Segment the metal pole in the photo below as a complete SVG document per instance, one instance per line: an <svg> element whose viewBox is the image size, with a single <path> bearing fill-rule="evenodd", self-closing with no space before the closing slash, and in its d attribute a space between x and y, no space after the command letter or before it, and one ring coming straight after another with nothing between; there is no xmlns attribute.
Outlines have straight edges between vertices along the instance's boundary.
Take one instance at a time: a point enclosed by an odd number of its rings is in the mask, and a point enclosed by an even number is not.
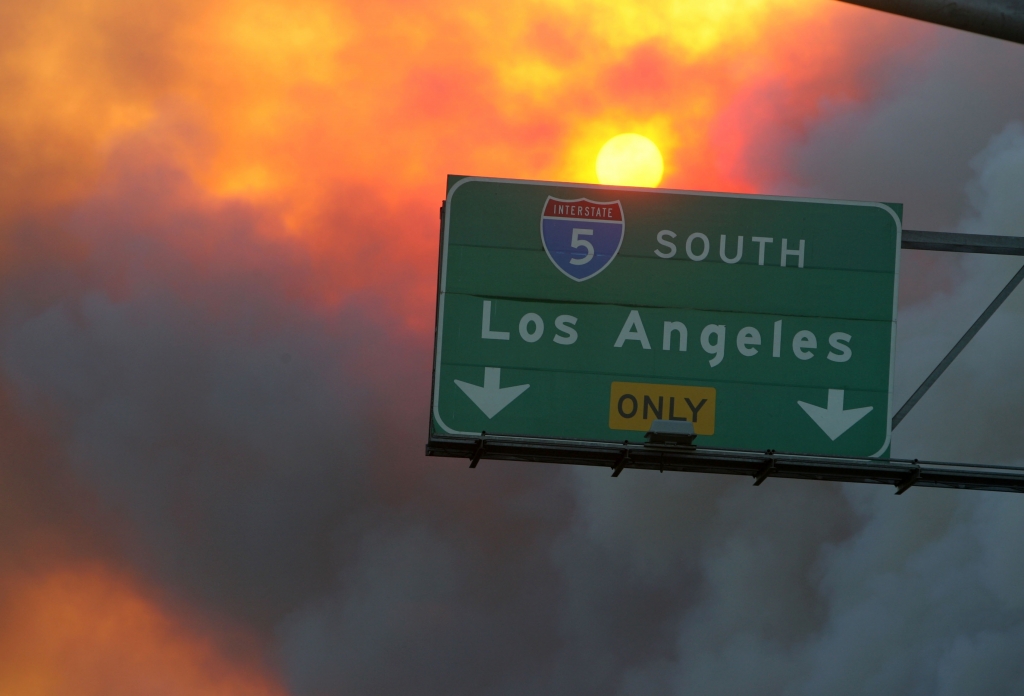
<svg viewBox="0 0 1024 696"><path fill-rule="evenodd" d="M792 478L808 480L844 481L893 485L899 493L913 486L1024 492L1024 467L934 462L900 459L857 458L727 449L694 446L664 445L496 435L488 435L486 457L490 460L577 464L604 467L620 472L626 468L654 471L683 471L750 476L758 483L768 478ZM479 448L480 438L432 434L428 441L425 453L429 456L472 458Z"/></svg>
<svg viewBox="0 0 1024 696"><path fill-rule="evenodd" d="M1024 237L922 231L905 229L902 233L901 248L906 249L966 253L980 253L1002 255L1024 255Z"/></svg>
<svg viewBox="0 0 1024 696"><path fill-rule="evenodd" d="M1024 266L1022 266L986 309L910 398L896 414L893 418L891 428L895 429L958 355L1020 283L1024 278Z"/></svg>
<svg viewBox="0 0 1024 696"><path fill-rule="evenodd" d="M1017 43L1024 44L1024 2L1016 0L842 0L848 3L970 32Z"/></svg>

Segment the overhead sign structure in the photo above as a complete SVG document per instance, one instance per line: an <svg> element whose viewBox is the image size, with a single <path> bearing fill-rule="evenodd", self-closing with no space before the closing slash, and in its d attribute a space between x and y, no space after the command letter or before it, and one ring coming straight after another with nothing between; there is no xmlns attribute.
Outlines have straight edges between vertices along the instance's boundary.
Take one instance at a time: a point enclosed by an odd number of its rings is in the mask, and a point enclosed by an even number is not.
<svg viewBox="0 0 1024 696"><path fill-rule="evenodd" d="M858 457L888 457L902 208L899 204L837 201L630 188L449 176L441 245L431 435L477 437L482 433L595 441L641 442L654 419L692 421L700 446Z"/></svg>

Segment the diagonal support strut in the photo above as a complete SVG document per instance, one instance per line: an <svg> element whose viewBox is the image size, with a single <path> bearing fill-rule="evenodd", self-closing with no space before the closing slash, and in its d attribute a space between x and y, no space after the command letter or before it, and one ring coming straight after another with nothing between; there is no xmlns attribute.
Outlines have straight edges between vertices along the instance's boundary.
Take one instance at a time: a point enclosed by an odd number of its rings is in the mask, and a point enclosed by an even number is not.
<svg viewBox="0 0 1024 696"><path fill-rule="evenodd" d="M894 430L931 387L1013 291L1024 279L1024 266L1022 266L963 336L936 367L914 393L893 417L891 427Z"/></svg>

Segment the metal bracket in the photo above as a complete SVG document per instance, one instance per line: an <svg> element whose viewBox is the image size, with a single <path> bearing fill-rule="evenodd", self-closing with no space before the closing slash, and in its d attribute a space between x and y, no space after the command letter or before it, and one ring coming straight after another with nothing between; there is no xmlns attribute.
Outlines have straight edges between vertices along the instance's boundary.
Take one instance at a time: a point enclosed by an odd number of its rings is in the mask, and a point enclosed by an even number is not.
<svg viewBox="0 0 1024 696"><path fill-rule="evenodd" d="M897 485L896 495L901 495L920 480L922 471L917 459L913 461L914 470L901 482Z"/></svg>
<svg viewBox="0 0 1024 696"><path fill-rule="evenodd" d="M756 473L755 477L754 486L760 486L776 469L776 460L774 456L774 450L769 449L765 452L766 458L764 466Z"/></svg>
<svg viewBox="0 0 1024 696"><path fill-rule="evenodd" d="M630 457L630 453L629 449L623 449L621 455L616 462L612 475L612 477L618 477L629 462ZM623 441L624 446L629 441Z"/></svg>
<svg viewBox="0 0 1024 696"><path fill-rule="evenodd" d="M477 446L472 455L469 468L476 468L483 454L486 443L486 431L481 431L481 438L477 442Z"/></svg>

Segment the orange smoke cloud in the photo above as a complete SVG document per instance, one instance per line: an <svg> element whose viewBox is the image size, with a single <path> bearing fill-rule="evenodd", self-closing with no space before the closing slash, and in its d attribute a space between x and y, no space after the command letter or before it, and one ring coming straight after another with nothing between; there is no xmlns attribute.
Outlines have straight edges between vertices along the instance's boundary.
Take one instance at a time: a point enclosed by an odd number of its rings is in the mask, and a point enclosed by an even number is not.
<svg viewBox="0 0 1024 696"><path fill-rule="evenodd" d="M764 189L772 172L751 173L745 162L750 145L783 132L796 138L831 106L868 97L871 83L864 73L891 52L892 25L885 17L828 0L694 0L648 3L603 0L506 3L446 2L343 3L324 0L174 0L156 5L51 1L6 3L0 126L3 178L0 206L6 212L81 198L96 185L111 149L144 135L146 157L181 169L213 200L243 200L264 206L274 222L263 231L300 240L312 255L317 293L332 304L363 288L408 299L396 303L403 315L429 315L436 214L447 172L596 182L595 159L602 144L617 133L637 132L656 141L667 161L663 186L744 191ZM351 221L338 219L338 200L347 195L363 203ZM372 228L372 219L387 218L386 229Z"/></svg>
<svg viewBox="0 0 1024 696"><path fill-rule="evenodd" d="M285 693L273 678L250 665L229 663L209 640L194 633L172 617L128 579L98 567L76 567L24 580L6 589L0 612L0 693L22 696L57 696L67 694L83 696L135 696L139 694L188 694L196 696L279 696Z"/></svg>

